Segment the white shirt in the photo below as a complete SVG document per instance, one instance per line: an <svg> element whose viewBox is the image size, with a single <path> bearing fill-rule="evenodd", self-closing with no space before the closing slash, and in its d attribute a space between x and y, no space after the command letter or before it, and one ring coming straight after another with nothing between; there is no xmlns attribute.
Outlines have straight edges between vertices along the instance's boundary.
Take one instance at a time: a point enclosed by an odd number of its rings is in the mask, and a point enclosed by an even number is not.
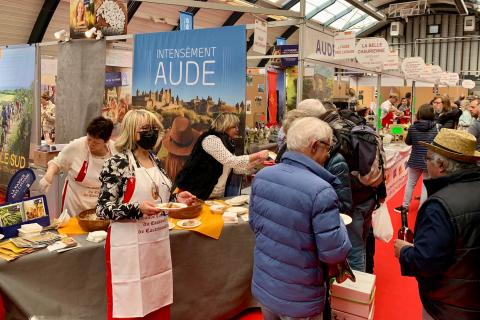
<svg viewBox="0 0 480 320"><path fill-rule="evenodd" d="M393 104L389 101L391 100L385 100L381 105L382 115L381 113L382 120L390 111L390 110L393 106Z"/></svg>
<svg viewBox="0 0 480 320"><path fill-rule="evenodd" d="M222 141L219 137L212 135L208 135L202 142L202 148L215 159L223 165L223 171L209 198L219 197L223 197L225 192L226 183L232 168L236 174L244 174L248 173L249 155L237 156L233 154L223 145Z"/></svg>

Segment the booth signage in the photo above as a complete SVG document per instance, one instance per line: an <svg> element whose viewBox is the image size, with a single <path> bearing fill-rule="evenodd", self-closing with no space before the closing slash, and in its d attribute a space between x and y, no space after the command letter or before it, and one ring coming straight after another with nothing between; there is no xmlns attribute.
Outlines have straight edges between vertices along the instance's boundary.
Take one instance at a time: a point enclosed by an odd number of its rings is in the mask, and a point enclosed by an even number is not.
<svg viewBox="0 0 480 320"><path fill-rule="evenodd" d="M399 68L399 60L398 51L394 50L392 50L388 53L388 57L386 61L384 61L383 66L383 70L398 70Z"/></svg>
<svg viewBox="0 0 480 320"><path fill-rule="evenodd" d="M239 114L243 121L245 110L246 74L246 32L244 25L207 29L201 29L179 32L168 32L137 34L134 38L134 56L132 90L132 105L152 111L159 116L165 129L173 129L172 125L177 116L184 117L193 131L196 140L196 133L208 130L212 121L221 112L234 112ZM172 172L181 168L173 159L180 148L182 152L196 142L193 138L188 141L178 141L162 144L167 151L162 158L166 163L166 170L173 176ZM240 127L240 135L244 135L244 128Z"/></svg>
<svg viewBox="0 0 480 320"><path fill-rule="evenodd" d="M254 38L254 43L252 47L252 50L261 54L266 54L267 50L267 22L260 20L256 19L255 21Z"/></svg>
<svg viewBox="0 0 480 320"><path fill-rule="evenodd" d="M18 171L14 174L10 180L7 188L6 197L6 201L9 203L19 201L23 199L27 191L32 185L36 178L34 173L32 169L28 168L25 168Z"/></svg>
<svg viewBox="0 0 480 320"><path fill-rule="evenodd" d="M107 49L106 52L106 66L123 67L130 68L132 67L133 59L133 55L132 51L117 49Z"/></svg>
<svg viewBox="0 0 480 320"><path fill-rule="evenodd" d="M354 31L346 31L344 32L337 32L334 37L335 51L335 59L355 59L355 41L356 39Z"/></svg>
<svg viewBox="0 0 480 320"><path fill-rule="evenodd" d="M462 87L467 89L471 89L475 88L475 82L469 79L466 79L462 81Z"/></svg>
<svg viewBox="0 0 480 320"><path fill-rule="evenodd" d="M422 73L420 74L420 78L425 81L433 83L437 83L440 81L440 77L442 72L441 68L437 65L425 65L425 66Z"/></svg>
<svg viewBox="0 0 480 320"><path fill-rule="evenodd" d="M423 59L420 57L412 57L408 58L405 58L402 63L402 71L407 78L415 78L420 76L423 72L425 67L425 63Z"/></svg>
<svg viewBox="0 0 480 320"><path fill-rule="evenodd" d="M194 18L192 13L188 12L181 11L179 17L180 22L179 27L181 31L189 30L193 30Z"/></svg>
<svg viewBox="0 0 480 320"><path fill-rule="evenodd" d="M459 80L459 76L458 73L449 72L447 78L448 79L447 82L448 86L456 86Z"/></svg>
<svg viewBox="0 0 480 320"><path fill-rule="evenodd" d="M273 54L274 55L298 54L298 53L298 45L279 45L274 47ZM292 57L290 58L272 58L271 60L271 64L274 65L283 67L287 67L296 66L298 63L298 58L296 57Z"/></svg>
<svg viewBox="0 0 480 320"><path fill-rule="evenodd" d="M359 41L356 46L356 58L359 63L367 67L378 69L382 69L380 68L383 67L383 63L388 59L388 55L390 51L389 46L387 42L384 38L364 38Z"/></svg>
<svg viewBox="0 0 480 320"><path fill-rule="evenodd" d="M3 49L3 54L0 60L0 185L6 187L13 174L20 169L27 167L29 157L33 101L34 103L35 62L36 50L35 46L27 46L23 47L15 47Z"/></svg>
<svg viewBox="0 0 480 320"><path fill-rule="evenodd" d="M305 57L311 59L322 61L333 61L335 54L334 38L333 35L307 27L305 34Z"/></svg>

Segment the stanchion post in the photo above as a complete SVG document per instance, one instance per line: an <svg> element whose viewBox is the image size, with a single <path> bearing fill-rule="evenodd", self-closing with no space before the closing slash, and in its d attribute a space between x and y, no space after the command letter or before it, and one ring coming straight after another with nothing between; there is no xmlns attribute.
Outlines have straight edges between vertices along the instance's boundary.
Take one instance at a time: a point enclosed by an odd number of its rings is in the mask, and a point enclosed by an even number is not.
<svg viewBox="0 0 480 320"><path fill-rule="evenodd" d="M299 47L298 54L299 52L298 60L297 92L297 105L302 101L303 95L303 87L304 65L304 61L305 27L306 27L305 20L305 0L300 0L300 10L301 20L299 34Z"/></svg>
<svg viewBox="0 0 480 320"><path fill-rule="evenodd" d="M412 96L411 107L410 118L410 123L413 124L413 121L416 109L416 82L414 79L412 82L412 90L411 94Z"/></svg>
<svg viewBox="0 0 480 320"><path fill-rule="evenodd" d="M376 126L376 131L379 132L382 127L382 118L381 99L381 75L379 72L377 75L377 116Z"/></svg>

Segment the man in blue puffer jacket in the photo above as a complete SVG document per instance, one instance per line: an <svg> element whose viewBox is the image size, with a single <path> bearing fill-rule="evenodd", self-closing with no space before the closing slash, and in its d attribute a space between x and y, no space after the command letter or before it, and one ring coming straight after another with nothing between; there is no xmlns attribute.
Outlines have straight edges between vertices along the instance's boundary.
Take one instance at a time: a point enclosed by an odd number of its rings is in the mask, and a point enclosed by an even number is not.
<svg viewBox="0 0 480 320"><path fill-rule="evenodd" d="M324 264L336 264L345 260L351 247L345 226L339 215L337 194L330 184L337 178L323 168L332 140L332 131L328 124L316 118L307 117L295 121L287 134L287 143L289 150L284 155L280 164L262 170L257 174L253 183L250 204L250 224L256 236L252 290L254 296L263 306L264 319L321 319L325 301L325 280L322 271Z"/></svg>

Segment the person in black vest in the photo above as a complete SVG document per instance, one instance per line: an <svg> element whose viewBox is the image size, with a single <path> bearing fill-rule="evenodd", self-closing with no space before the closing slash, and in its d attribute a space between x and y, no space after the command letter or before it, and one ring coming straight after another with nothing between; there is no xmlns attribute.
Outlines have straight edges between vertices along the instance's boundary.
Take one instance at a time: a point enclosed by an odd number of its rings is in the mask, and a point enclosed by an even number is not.
<svg viewBox="0 0 480 320"><path fill-rule="evenodd" d="M480 152L475 151L476 139L468 132L442 128L431 144L422 142L428 149L426 157L427 167L431 179L425 180L428 198L419 210L415 227L414 244L397 239L394 243L394 255L399 258L402 276L416 276L423 308L423 319L432 319L441 320L458 319L467 320L480 319L480 300L478 296L480 289L480 269L477 264L480 259L480 168L477 163L480 159Z"/></svg>
<svg viewBox="0 0 480 320"><path fill-rule="evenodd" d="M268 151L264 150L258 152L250 155L234 156L235 146L233 140L238 134L239 118L235 113L221 113L213 122L209 130L200 135L190 155L181 171L178 173L175 182L178 189L184 191L188 191L203 200L211 198L216 198L224 196L227 180L232 170L238 174L245 174L257 164L266 160L268 156Z"/></svg>

